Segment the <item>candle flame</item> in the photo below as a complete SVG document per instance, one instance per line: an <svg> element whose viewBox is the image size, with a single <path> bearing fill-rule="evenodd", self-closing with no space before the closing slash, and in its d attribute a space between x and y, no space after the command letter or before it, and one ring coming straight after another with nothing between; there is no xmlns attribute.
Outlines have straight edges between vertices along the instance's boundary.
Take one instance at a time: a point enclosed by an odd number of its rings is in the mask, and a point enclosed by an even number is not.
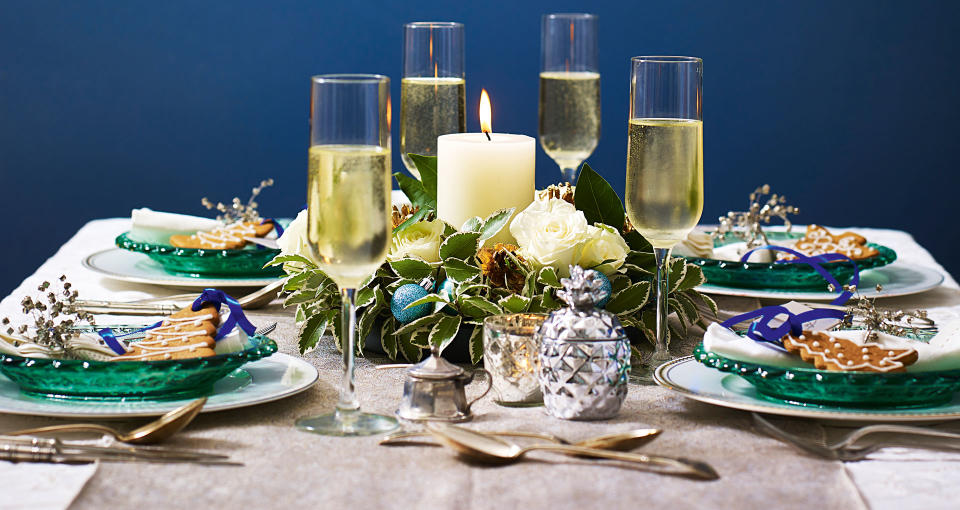
<svg viewBox="0 0 960 510"><path fill-rule="evenodd" d="M479 116L481 128L481 131L485 133L492 133L492 118L491 105L488 93L485 89L482 89L479 106Z"/></svg>

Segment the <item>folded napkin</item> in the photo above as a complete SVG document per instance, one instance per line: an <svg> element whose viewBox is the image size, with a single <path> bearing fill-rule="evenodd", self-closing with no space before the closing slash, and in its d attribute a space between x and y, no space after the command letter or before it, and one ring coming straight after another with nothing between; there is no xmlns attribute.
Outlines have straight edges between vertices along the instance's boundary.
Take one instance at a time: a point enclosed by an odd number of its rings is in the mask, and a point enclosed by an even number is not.
<svg viewBox="0 0 960 510"><path fill-rule="evenodd" d="M73 465L23 462L15 463L0 461L0 480L3 480L3 494L0 498L0 507L6 510L63 510L69 507L73 501L96 471L98 464Z"/></svg>
<svg viewBox="0 0 960 510"><path fill-rule="evenodd" d="M147 208L133 209L131 214L132 224L130 235L133 240L162 244L168 244L170 235L191 235L201 230L210 230L223 225L220 221L213 219L180 214L156 211Z"/></svg>

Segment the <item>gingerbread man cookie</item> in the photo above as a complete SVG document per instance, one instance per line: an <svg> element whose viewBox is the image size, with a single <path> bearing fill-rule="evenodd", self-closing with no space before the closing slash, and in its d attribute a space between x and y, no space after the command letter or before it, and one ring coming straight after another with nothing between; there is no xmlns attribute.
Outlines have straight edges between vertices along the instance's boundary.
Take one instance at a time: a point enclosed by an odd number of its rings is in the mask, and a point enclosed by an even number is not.
<svg viewBox="0 0 960 510"><path fill-rule="evenodd" d="M835 235L822 226L810 224L807 228L806 235L795 243L794 249L808 256L813 256L831 253L839 253L854 260L858 260L876 256L879 252L874 248L866 245L866 239L862 236L851 232ZM797 257L789 254L779 255L780 260L790 260Z"/></svg>
<svg viewBox="0 0 960 510"><path fill-rule="evenodd" d="M274 226L270 223L262 224L255 222L238 222L226 226L217 228L211 231L202 231L189 236L183 235L174 235L169 238L170 244L175 247L201 249L238 249L244 247L247 243L247 238L264 236L273 230Z"/></svg>
<svg viewBox="0 0 960 510"><path fill-rule="evenodd" d="M783 346L787 351L798 354L804 361L814 364L816 368L823 370L874 372L906 372L906 366L915 363L918 358L918 352L914 349L893 349L874 344L859 345L849 340L832 337L827 332L816 332L805 331L799 336L788 335L783 338Z"/></svg>

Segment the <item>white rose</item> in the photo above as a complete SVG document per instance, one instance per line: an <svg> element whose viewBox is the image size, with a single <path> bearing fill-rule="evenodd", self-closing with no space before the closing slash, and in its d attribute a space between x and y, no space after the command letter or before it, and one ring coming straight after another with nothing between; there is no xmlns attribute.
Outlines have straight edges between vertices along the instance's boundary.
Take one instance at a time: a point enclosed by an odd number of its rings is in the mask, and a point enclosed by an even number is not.
<svg viewBox="0 0 960 510"><path fill-rule="evenodd" d="M584 268L592 268L607 275L613 274L623 265L630 248L617 230L610 226L598 223L597 226L589 226L589 240L584 244L578 265ZM607 260L613 260L602 265L598 264Z"/></svg>
<svg viewBox="0 0 960 510"><path fill-rule="evenodd" d="M558 198L542 201L535 201L523 211L517 214L510 224L509 230L518 243L521 255L540 266L552 266L564 277L569 275L569 265L577 262L584 244L588 239L588 225L583 213L567 202Z"/></svg>
<svg viewBox="0 0 960 510"><path fill-rule="evenodd" d="M440 262L439 249L441 242L441 236L444 230L444 223L440 220L416 223L393 235L387 259L391 261L410 256L418 257L427 262Z"/></svg>
<svg viewBox="0 0 960 510"><path fill-rule="evenodd" d="M287 227L284 232L277 240L282 255L300 255L310 260L315 264L320 264L309 245L307 227L308 221L307 210L302 210L292 222Z"/></svg>

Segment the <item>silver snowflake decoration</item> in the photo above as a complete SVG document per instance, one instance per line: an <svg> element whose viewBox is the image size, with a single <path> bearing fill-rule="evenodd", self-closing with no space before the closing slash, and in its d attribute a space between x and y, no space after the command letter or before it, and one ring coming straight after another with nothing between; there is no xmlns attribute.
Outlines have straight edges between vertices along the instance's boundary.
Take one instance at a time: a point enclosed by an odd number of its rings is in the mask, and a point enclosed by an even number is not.
<svg viewBox="0 0 960 510"><path fill-rule="evenodd" d="M799 209L786 203L786 198L782 195L771 193L770 186L766 184L755 189L749 196L750 203L748 211L740 212L731 211L725 216L719 218L719 225L717 229L709 234L715 239L724 236L729 233L744 241L749 249L770 244L764 231L762 225L770 223L771 219L777 217L783 220L787 232L791 232L792 224L787 216L799 214Z"/></svg>
<svg viewBox="0 0 960 510"><path fill-rule="evenodd" d="M846 315L838 327L845 328L857 327L868 330L866 342L875 342L878 337L878 331L896 336L903 337L911 333L915 336L919 336L919 330L932 330L936 327L934 321L929 318L926 310L916 310L912 312L907 312L903 310L881 310L876 307L876 299L869 299L859 294L856 286L850 285L844 285L843 290L856 294L856 301L851 305L846 306ZM876 288L877 292L882 292L882 286L878 284ZM831 291L835 290L831 287Z"/></svg>
<svg viewBox="0 0 960 510"><path fill-rule="evenodd" d="M226 224L231 224L237 222L258 222L262 219L259 214L258 209L258 204L255 200L262 190L273 185L274 179L267 179L260 182L258 186L252 189L252 195L244 205L238 197L234 197L229 206L219 202L214 205L208 198L204 197L201 201L202 205L211 210L215 209L222 214L217 215L218 220Z"/></svg>

